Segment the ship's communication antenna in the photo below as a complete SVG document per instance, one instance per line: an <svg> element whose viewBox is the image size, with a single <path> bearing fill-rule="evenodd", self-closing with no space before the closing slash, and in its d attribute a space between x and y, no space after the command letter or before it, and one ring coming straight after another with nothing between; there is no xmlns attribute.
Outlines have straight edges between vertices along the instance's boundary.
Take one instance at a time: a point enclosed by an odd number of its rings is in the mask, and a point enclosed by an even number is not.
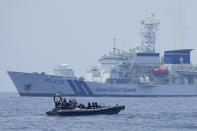
<svg viewBox="0 0 197 131"><path fill-rule="evenodd" d="M141 25L140 34L142 42L141 45L141 52L155 52L156 35L156 34L159 29L159 25L161 23L155 18L155 14L153 12L152 16L148 17L147 18L142 20L141 23Z"/></svg>
<svg viewBox="0 0 197 131"><path fill-rule="evenodd" d="M114 36L113 41L113 54L115 54L116 48L116 38Z"/></svg>

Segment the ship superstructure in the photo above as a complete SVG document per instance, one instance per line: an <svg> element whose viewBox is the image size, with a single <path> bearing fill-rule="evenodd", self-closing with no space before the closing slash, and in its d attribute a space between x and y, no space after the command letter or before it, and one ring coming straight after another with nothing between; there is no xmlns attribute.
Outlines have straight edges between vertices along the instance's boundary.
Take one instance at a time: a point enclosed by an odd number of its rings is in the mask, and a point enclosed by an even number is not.
<svg viewBox="0 0 197 131"><path fill-rule="evenodd" d="M156 38L160 23L153 14L152 16L142 20L140 32L141 39L141 43L128 51L123 51L115 47L115 37L113 41L114 46L112 50L109 54L102 56L99 60L99 65L90 67L87 71L87 76L78 78L74 76L74 71L64 64L55 69L55 74L51 75L34 73L13 72L9 71L8 73L15 85L21 95L32 96L46 96L53 95L57 93L62 93L63 95L80 96L193 96L197 95L197 74L196 67L191 64L190 58L190 54L193 49L185 49L164 51L164 56L161 56L156 50L157 39Z"/></svg>
<svg viewBox="0 0 197 131"><path fill-rule="evenodd" d="M134 48L130 49L128 52L122 51L121 51L114 46L113 50L108 55L104 55L99 61L100 65L100 70L99 68L94 66L93 68L88 71L88 80L91 81L104 82L116 84L120 83L124 84L127 83L148 83L152 84L155 80L155 79L152 72L155 68L160 68L161 66L160 54L155 51L156 35L158 29L159 23L160 22L156 20L154 15L151 16L153 17L149 17L141 22L142 27L141 30L140 34L141 38L142 41L140 46L138 45ZM93 75L96 74L98 75Z"/></svg>
<svg viewBox="0 0 197 131"><path fill-rule="evenodd" d="M78 78L74 75L74 71L69 67L68 66L67 64L63 64L54 69L54 75L58 76L62 76L66 78L72 79L76 79Z"/></svg>

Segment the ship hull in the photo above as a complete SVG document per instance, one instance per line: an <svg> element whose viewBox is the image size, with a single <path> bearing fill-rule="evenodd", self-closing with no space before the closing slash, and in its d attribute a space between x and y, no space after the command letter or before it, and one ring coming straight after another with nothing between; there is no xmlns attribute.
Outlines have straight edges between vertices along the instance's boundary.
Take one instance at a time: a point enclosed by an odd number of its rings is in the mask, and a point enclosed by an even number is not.
<svg viewBox="0 0 197 131"><path fill-rule="evenodd" d="M70 79L64 77L51 75L41 74L28 73L18 72L13 72L9 71L8 74L12 80L20 95L23 96L53 96L57 93L61 93L62 95L69 96L90 96L97 97L101 96L120 97L136 97L159 96L197 96L197 85L190 85L186 84L182 85L150 85L128 84L111 84L94 82L82 81Z"/></svg>

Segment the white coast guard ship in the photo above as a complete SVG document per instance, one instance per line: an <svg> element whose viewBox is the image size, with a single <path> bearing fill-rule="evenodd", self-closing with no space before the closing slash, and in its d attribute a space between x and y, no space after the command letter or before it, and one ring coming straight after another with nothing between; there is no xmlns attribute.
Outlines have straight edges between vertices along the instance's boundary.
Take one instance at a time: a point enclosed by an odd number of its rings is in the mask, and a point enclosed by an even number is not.
<svg viewBox="0 0 197 131"><path fill-rule="evenodd" d="M31 73L8 71L9 75L21 96L52 96L58 93L68 96L197 96L197 68L190 63L190 53L193 49L186 49L165 51L162 57L160 55L155 49L156 39L156 34L158 30L159 22L153 15L141 21L141 45L131 49L128 51L121 51L114 46L113 50L108 55L104 55L99 61L99 66L94 66L87 70L87 74L86 78L82 77L78 78L74 75L74 71L65 64L58 67L54 70L55 74L54 75L50 75L43 73Z"/></svg>

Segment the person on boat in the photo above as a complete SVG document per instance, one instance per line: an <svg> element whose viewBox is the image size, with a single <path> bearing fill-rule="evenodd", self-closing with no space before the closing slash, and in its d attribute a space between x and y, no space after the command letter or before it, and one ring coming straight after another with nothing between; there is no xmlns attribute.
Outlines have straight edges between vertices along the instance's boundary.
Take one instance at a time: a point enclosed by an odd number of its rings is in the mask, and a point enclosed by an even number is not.
<svg viewBox="0 0 197 131"><path fill-rule="evenodd" d="M88 104L87 109L91 109L91 105L89 101Z"/></svg>
<svg viewBox="0 0 197 131"><path fill-rule="evenodd" d="M61 99L57 100L59 99L54 97L55 108L57 108L61 107L62 102Z"/></svg>
<svg viewBox="0 0 197 131"><path fill-rule="evenodd" d="M77 107L81 109L85 109L87 107L83 104L79 104Z"/></svg>
<svg viewBox="0 0 197 131"><path fill-rule="evenodd" d="M95 103L95 107L97 110L98 106L98 105L96 101Z"/></svg>
<svg viewBox="0 0 197 131"><path fill-rule="evenodd" d="M83 104L81 104L81 108L84 109L87 107Z"/></svg>
<svg viewBox="0 0 197 131"><path fill-rule="evenodd" d="M67 102L66 98L63 99L63 104L65 105Z"/></svg>
<svg viewBox="0 0 197 131"><path fill-rule="evenodd" d="M60 101L55 101L55 108L56 108L60 107L61 103L60 105Z"/></svg>
<svg viewBox="0 0 197 131"><path fill-rule="evenodd" d="M73 109L72 102L70 99L68 103L67 101L67 109Z"/></svg>
<svg viewBox="0 0 197 131"><path fill-rule="evenodd" d="M92 108L95 109L95 105L93 101L92 104Z"/></svg>
<svg viewBox="0 0 197 131"><path fill-rule="evenodd" d="M69 102L67 102L66 98L64 98L62 104L62 108L64 109L68 109L69 105Z"/></svg>
<svg viewBox="0 0 197 131"><path fill-rule="evenodd" d="M74 109L78 107L77 101L73 99L72 99L70 100L69 101L69 109Z"/></svg>

